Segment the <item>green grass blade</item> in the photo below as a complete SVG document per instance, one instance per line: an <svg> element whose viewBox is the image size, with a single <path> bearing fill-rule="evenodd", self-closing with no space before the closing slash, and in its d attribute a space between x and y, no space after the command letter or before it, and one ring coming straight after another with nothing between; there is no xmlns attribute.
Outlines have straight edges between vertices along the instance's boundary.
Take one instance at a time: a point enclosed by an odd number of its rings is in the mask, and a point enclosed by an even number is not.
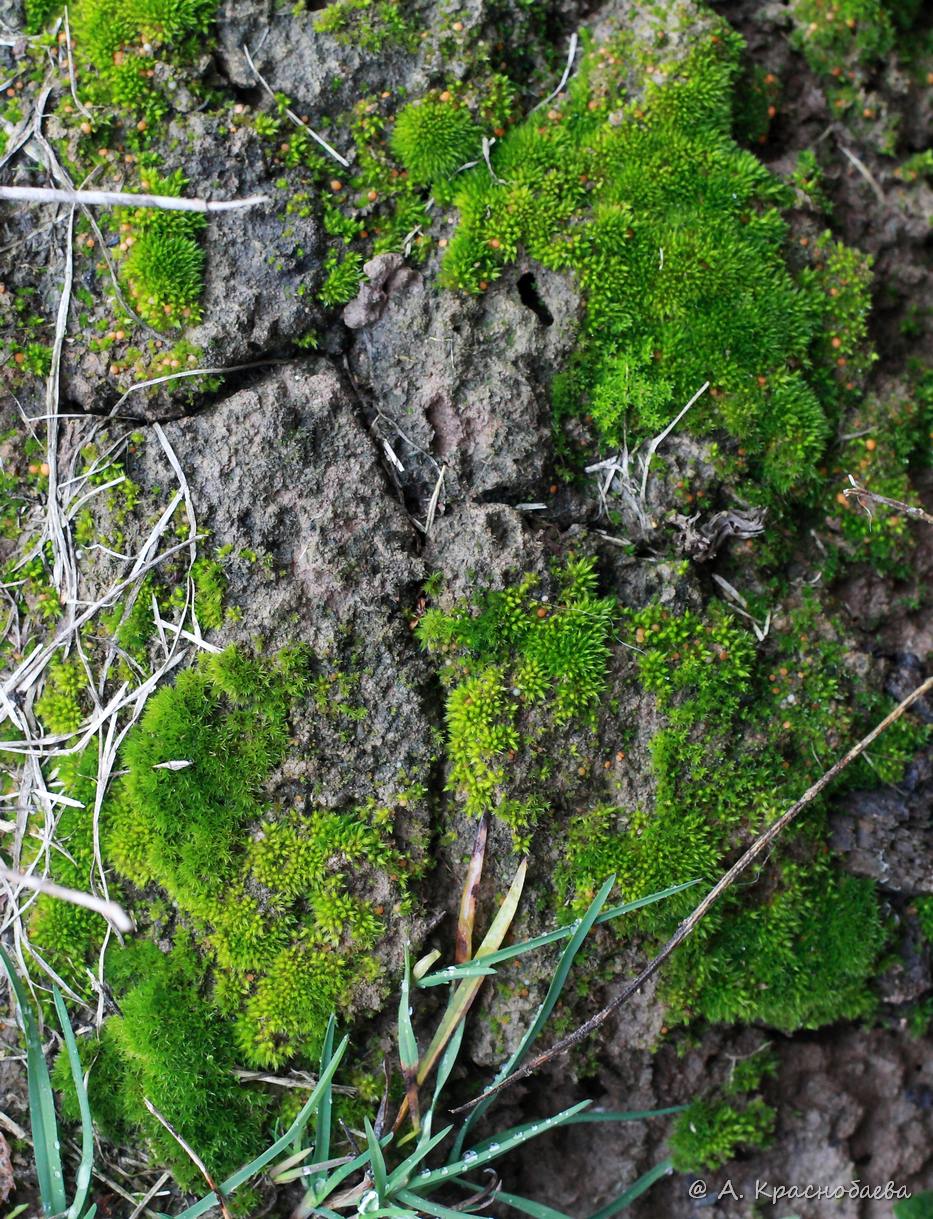
<svg viewBox="0 0 933 1219"><path fill-rule="evenodd" d="M449 1181L451 1177L466 1171L473 1171L506 1154L525 1143L559 1126L571 1117L589 1106L592 1102L585 1100L551 1117L504 1132L497 1140L484 1144L483 1150L470 1151L457 1162L431 1172L428 1176L418 1178L419 1193Z"/></svg>
<svg viewBox="0 0 933 1219"><path fill-rule="evenodd" d="M88 1210L83 1217L83 1219L92 1219L96 1216L97 1210L97 1204L95 1203Z"/></svg>
<svg viewBox="0 0 933 1219"><path fill-rule="evenodd" d="M60 1214L68 1209L60 1153L60 1144L51 1083L40 1036L35 1021L30 1000L5 950L0 945L0 956L16 998L24 1029L27 1053L27 1073L30 1119L34 1150L34 1158L43 1211L45 1215Z"/></svg>
<svg viewBox="0 0 933 1219"><path fill-rule="evenodd" d="M491 966L474 962L470 962L457 966L451 966L437 973L431 974L418 982L418 986L422 989L449 984L467 978L494 976L497 971Z"/></svg>
<svg viewBox="0 0 933 1219"><path fill-rule="evenodd" d="M568 938L574 933L575 924L569 924L533 938L483 956L483 965L492 966ZM596 920L596 925L601 925L616 918L667 898L698 884L699 880L692 880L603 911ZM428 974L417 982L420 988L455 981L464 976L471 963L449 967L434 974Z"/></svg>
<svg viewBox="0 0 933 1219"><path fill-rule="evenodd" d="M389 1193L403 1186L414 1169L433 1149L448 1136L453 1127L449 1125L436 1135L419 1143L415 1151L394 1169L387 1180L387 1188Z"/></svg>
<svg viewBox="0 0 933 1219"><path fill-rule="evenodd" d="M451 1037L457 1025L464 1019L482 984L483 978L465 978L453 993L443 1018L419 1066L418 1083L423 1084ZM523 860L517 870L509 890L496 916L476 954L476 958L482 958L499 948L514 918L521 895L527 870L527 861Z"/></svg>
<svg viewBox="0 0 933 1219"><path fill-rule="evenodd" d="M343 1181L355 1171L366 1168L370 1162L369 1148L339 1168L323 1183L313 1185L308 1191L302 1204L296 1212L297 1219L320 1211L319 1202L326 1201ZM382 1147L389 1143L392 1137L390 1133L380 1140Z"/></svg>
<svg viewBox="0 0 933 1219"><path fill-rule="evenodd" d="M637 1121L655 1117L674 1115L685 1111L690 1106L684 1105L678 1105L659 1109L639 1111L609 1111L591 1110L570 1120L568 1124L592 1123L601 1122L618 1122Z"/></svg>
<svg viewBox="0 0 933 1219"><path fill-rule="evenodd" d="M419 1095L417 1078L419 1061L419 1053L411 1017L411 964L408 946L406 944L404 955L404 969L400 995L398 1014L398 1041L399 1057L408 1103L408 1111L413 1131L417 1134L420 1128L420 1118Z"/></svg>
<svg viewBox="0 0 933 1219"><path fill-rule="evenodd" d="M672 1171L672 1161L668 1157L639 1178L620 1195L616 1199L592 1214L588 1219L611 1219L643 1194L660 1179Z"/></svg>
<svg viewBox="0 0 933 1219"><path fill-rule="evenodd" d="M562 953L545 997L534 1019L511 1056L500 1069L499 1078L505 1077L519 1066L549 1019L564 987L575 957L593 926L617 879L612 875L605 881L584 915L574 926L570 939ZM494 1098L491 1096L481 1100L471 1111L461 1128L451 1154L453 1160L460 1156L466 1137L474 1124L491 1105Z"/></svg>
<svg viewBox="0 0 933 1219"><path fill-rule="evenodd" d="M53 985L52 991L55 1008L61 1026L80 1112L82 1132L81 1157L76 1176L75 1195L67 1213L67 1219L78 1219L84 1206L91 1183L94 1150L92 1117L82 1067L73 1030L65 1005L58 987Z"/></svg>
<svg viewBox="0 0 933 1219"><path fill-rule="evenodd" d="M220 1188L224 1195L228 1195L259 1172L278 1155L292 1144L296 1133L303 1129L311 1115L315 1113L322 1097L329 1092L333 1077L349 1043L349 1037L344 1037L308 1099L289 1129L262 1154L222 1182ZM220 1203L217 1195L213 1190L179 1214L175 1219L196 1219Z"/></svg>
<svg viewBox="0 0 933 1219"><path fill-rule="evenodd" d="M495 1195L495 1202L503 1202L517 1210L532 1217L532 1219L573 1219L566 1214L544 1204L500 1190Z"/></svg>
<svg viewBox="0 0 933 1219"><path fill-rule="evenodd" d="M316 1160L326 1161L329 1157L332 1116L332 1091L329 1085L322 1095L314 1119L314 1154ZM336 1026L335 1016L331 1013L325 1033L319 1064L319 1080L323 1077L333 1057L333 1048ZM302 1133L299 1129L295 1138L295 1151L299 1150L298 1144Z"/></svg>
<svg viewBox="0 0 933 1219"><path fill-rule="evenodd" d="M397 1195L398 1199L414 1209L408 1213L412 1215L412 1219L416 1219L423 1214L431 1216L435 1219L464 1219L464 1212L450 1208L424 1198L410 1190L400 1190ZM496 1195L497 1200L500 1195Z"/></svg>
<svg viewBox="0 0 933 1219"><path fill-rule="evenodd" d="M385 1200L387 1193L387 1170L385 1160L379 1140L376 1135L369 1118L364 1118L364 1125L369 1155L370 1168L375 1189L381 1202Z"/></svg>

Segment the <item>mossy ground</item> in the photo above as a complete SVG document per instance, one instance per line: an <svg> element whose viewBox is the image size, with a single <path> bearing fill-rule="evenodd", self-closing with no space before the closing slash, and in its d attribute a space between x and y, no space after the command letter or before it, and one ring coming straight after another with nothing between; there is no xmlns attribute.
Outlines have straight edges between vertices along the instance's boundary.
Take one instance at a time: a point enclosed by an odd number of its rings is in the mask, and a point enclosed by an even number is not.
<svg viewBox="0 0 933 1219"><path fill-rule="evenodd" d="M317 298L332 311L356 294L366 256L393 249L422 264L443 248L442 277L450 291L484 293L512 262L527 258L574 277L587 303L577 354L553 388L556 430L567 472L579 465L578 440L613 448L655 435L704 380L712 385L683 428L715 444L719 486L771 508L773 527L758 547L726 558L750 578L752 611L790 605L763 645L715 599L701 612L630 606L600 591L598 564L579 555L452 606L436 586L416 631L445 685L447 796L437 798L437 816L489 813L506 823L523 851L554 831L555 903L578 910L611 872L625 898L694 877L709 880L889 704L846 663L847 638L828 595L799 595L784 572L811 524L820 531L822 588L856 560L899 573L911 564L906 522L892 513L869 520L838 486L849 471L893 498L911 498L910 472L929 435L931 390L915 377L898 394L862 394L876 361L866 335L872 262L828 233L795 235L795 189L825 207L818 159L801 157L788 185L771 176L740 142L764 139L776 82L743 75L740 39L718 18L707 17L685 53L676 23L692 19L685 6L658 13L652 40L622 34L587 48L566 91L530 116L518 72L483 51L465 79L438 80L423 96L367 95L333 122L355 149L345 174L286 116L283 96L259 113L230 105L185 72L209 37L213 4L80 0L71 12L79 96L94 108L91 122L63 100L61 154L74 174L126 164L132 185L170 195L188 189L182 173L164 171L159 139L173 106L165 74L261 137L289 212L320 215L326 238ZM392 825L406 810L369 801L336 810L276 782L296 712L353 714L353 681L299 650L264 659L240 650L207 659L158 693L124 748L122 776L103 810L105 856L159 938L108 953L106 975L120 1005L92 1049L95 1112L115 1137L144 1138L189 1187L198 1175L139 1101L147 1094L220 1174L245 1160L272 1114L269 1099L231 1082L232 1065L278 1066L314 1057L330 1009L350 1011L359 988L383 983L376 948L387 924L386 896L404 910L424 861L401 852ZM749 886L723 904L675 960L663 992L672 1020L758 1022L787 1031L868 1015L888 928L874 884L846 874L827 849L826 806L814 807ZM205 247L198 218L133 210L112 217L119 281L135 310L149 325L172 330L199 320ZM650 795L620 806L601 782L594 743L619 704L619 684L651 702L661 724L650 745ZM764 1138L772 1117L761 1101L699 1099L676 1144L682 1168L706 1166ZM29 931L50 964L82 994L101 930L89 914L40 898ZM86 809L94 804L96 764L86 752L60 764L56 781L86 806L62 813L53 878L82 889L95 859ZM312 19L321 35L376 51L416 46L419 31L403 6L340 1ZM147 346L114 298L92 341L119 375L178 370L198 363L190 344ZM807 34L806 54L832 75L842 61L864 65L887 51L896 21L881 6L860 4L852 26ZM171 574L106 614L104 638L145 670L152 629L148 600L171 605ZM51 665L36 711L49 733L73 734L87 709L80 666L72 653ZM32 294L23 289L6 305L15 321L15 367L36 378L48 370L50 325ZM3 477L3 536L17 537L24 497L43 493L42 452L26 443ZM923 734L906 720L847 782L896 781ZM224 624L223 555L202 557L192 574L203 628ZM18 602L49 623L60 616L44 552L19 571ZM692 898L642 914L635 929L648 947L669 931ZM114 546L138 505L130 484L110 504ZM90 229L78 227L81 274L98 258ZM57 7L34 0L27 17L38 31ZM794 20L818 24L826 13L800 0ZM95 516L78 520L81 543L97 541ZM100 486L118 471L105 461L94 477ZM438 219L458 217L452 241Z"/></svg>

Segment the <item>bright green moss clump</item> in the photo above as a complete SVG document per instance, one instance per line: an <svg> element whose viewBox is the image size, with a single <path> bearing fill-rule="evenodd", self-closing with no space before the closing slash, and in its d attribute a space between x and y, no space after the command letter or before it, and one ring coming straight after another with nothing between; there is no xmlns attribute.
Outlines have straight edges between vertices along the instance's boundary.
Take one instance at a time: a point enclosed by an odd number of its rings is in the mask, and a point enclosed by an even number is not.
<svg viewBox="0 0 933 1219"><path fill-rule="evenodd" d="M697 32L683 58L672 58L662 28L650 50L624 32L588 52L566 95L504 136L493 151L494 179L484 165L466 176L454 199L462 219L442 265L448 286L479 292L523 251L549 268L574 273L587 303L581 346L571 366L554 384L558 419L590 414L603 441L614 446L656 433L707 380L712 388L684 422L689 431L725 430L750 456L751 479L781 493L809 479L825 444L835 403L824 399L809 370L821 361L822 301L808 280L795 281L784 260L785 225L780 212L792 199L786 187L732 139L732 98L742 40L727 24L711 18L707 32ZM869 301L863 291L854 306L863 316Z"/></svg>
<svg viewBox="0 0 933 1219"><path fill-rule="evenodd" d="M524 722L536 706L546 710L556 725L591 714L605 686L614 601L597 596L595 566L591 558L571 559L564 568L554 568L558 593L551 599L538 593L538 580L530 575L508 589L483 595L474 609L463 603L448 611L429 609L417 625L421 644L445 657L442 679L449 688L446 711L450 758L449 788L462 794L468 814L494 811L520 831L532 826L542 805L540 798L517 801L509 796L508 755L528 742Z"/></svg>
<svg viewBox="0 0 933 1219"><path fill-rule="evenodd" d="M482 134L466 108L452 100L428 97L405 107L398 115L391 140L392 148L415 183L424 185L449 176L462 165L479 154Z"/></svg>
<svg viewBox="0 0 933 1219"><path fill-rule="evenodd" d="M88 678L77 656L50 663L45 676L45 686L36 704L36 711L41 721L50 734L70 735L78 730L84 718L80 698Z"/></svg>
<svg viewBox="0 0 933 1219"><path fill-rule="evenodd" d="M83 52L100 72L107 73L119 58L138 53L140 46L166 46L176 48L188 40L202 38L208 33L216 7L214 0L78 0L72 7L72 28Z"/></svg>
<svg viewBox="0 0 933 1219"><path fill-rule="evenodd" d="M346 811L279 808L264 799L264 785L288 747L291 707L314 696L315 680L311 657L301 649L285 650L267 664L230 649L181 674L174 686L156 693L123 750L127 773L111 807L105 848L118 871L140 887L157 883L191 924L214 972L213 1003L232 1022L241 1059L259 1066L277 1065L299 1052L315 1053L331 1011L351 997L359 982L375 980L380 966L368 955L383 927L365 893L369 876L389 874L397 890L414 862L402 858L392 839L393 810L373 804Z"/></svg>
<svg viewBox="0 0 933 1219"><path fill-rule="evenodd" d="M125 233L122 243L125 255L121 265L121 275L137 312L154 327L162 327L196 323L200 318L199 302L203 287L204 251L198 239L207 223L203 214L137 207L120 213L120 221ZM187 180L178 171L166 177L150 174L142 179L141 188L144 192L175 197L182 195Z"/></svg>
<svg viewBox="0 0 933 1219"><path fill-rule="evenodd" d="M703 1169L713 1170L733 1159L739 1149L758 1149L767 1145L773 1134L775 1111L757 1096L743 1107L737 1107L729 1101L710 1102L701 1100L693 1103L678 1118L670 1143L674 1169L679 1172L697 1172Z"/></svg>
<svg viewBox="0 0 933 1219"><path fill-rule="evenodd" d="M182 1189L201 1190L204 1183L199 1171L161 1124L147 1109L142 1098L148 1098L200 1155L214 1178L221 1178L248 1161L261 1144L263 1116L268 1103L262 1095L244 1087L232 1072L241 1063L230 1028L201 997L206 983L203 963L184 936L178 936L170 954L162 953L153 943L141 941L107 953L107 982L119 996L120 1012L106 1021L99 1040L80 1043L90 1071L89 1092L94 1119L111 1138L130 1142L143 1136L157 1161L169 1165ZM63 1095L66 1115L76 1121L79 1116L65 1053L57 1059L54 1080Z"/></svg>
<svg viewBox="0 0 933 1219"><path fill-rule="evenodd" d="M162 64L191 59L202 50L216 10L215 0L79 0L70 7L70 23L74 40L81 96L108 120L114 112L128 123L128 133L135 143L144 143L149 128L158 126L170 109L169 99L155 80L157 59Z"/></svg>

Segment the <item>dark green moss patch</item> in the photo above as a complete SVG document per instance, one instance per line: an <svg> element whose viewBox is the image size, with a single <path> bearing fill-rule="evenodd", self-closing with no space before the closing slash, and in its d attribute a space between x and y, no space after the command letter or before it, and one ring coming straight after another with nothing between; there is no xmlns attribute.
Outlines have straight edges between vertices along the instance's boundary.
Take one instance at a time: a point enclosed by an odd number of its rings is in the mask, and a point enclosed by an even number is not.
<svg viewBox="0 0 933 1219"><path fill-rule="evenodd" d="M756 653L752 636L714 605L705 619L689 614L675 616L657 606L627 616L628 638L638 649L641 680L655 693L668 719L650 746L655 799L639 809L599 808L572 821L559 889L585 905L605 876L616 873L622 895L631 899L693 877L716 880L736 850L800 795L883 709L882 698L865 690L856 673L846 667L845 644L827 629L831 621L815 597L809 597L768 641L767 651ZM868 1014L875 1003L869 986L886 936L873 882L841 872L827 851L823 809L815 807L783 839L760 878L722 900L675 956L666 974L666 995L673 1017L764 1023L787 1030ZM847 776L847 783L893 781L924 736L921 726L906 721ZM646 910L638 921L655 935L667 936L692 903L690 895Z"/></svg>

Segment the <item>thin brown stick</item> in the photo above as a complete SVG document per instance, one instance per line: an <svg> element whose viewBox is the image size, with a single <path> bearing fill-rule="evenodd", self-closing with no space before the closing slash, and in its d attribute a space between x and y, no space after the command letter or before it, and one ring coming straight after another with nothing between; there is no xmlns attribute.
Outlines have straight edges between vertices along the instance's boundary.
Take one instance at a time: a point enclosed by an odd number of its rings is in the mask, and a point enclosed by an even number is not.
<svg viewBox="0 0 933 1219"><path fill-rule="evenodd" d="M204 1178L210 1190L217 1196L224 1219L232 1219L223 1193L208 1171L203 1161L190 1145L173 1127L145 1095L143 1101L146 1108L160 1123L175 1140L196 1166Z"/></svg>
<svg viewBox="0 0 933 1219"><path fill-rule="evenodd" d="M922 507L908 504L904 502L881 495L866 488L857 483L853 477L849 475L851 486L844 489L843 494L848 498L855 498L861 507L870 515L869 503L875 503L887 506L912 518L921 520L928 524L933 525L933 515L925 511Z"/></svg>
<svg viewBox="0 0 933 1219"><path fill-rule="evenodd" d="M456 1114L467 1111L484 1099L499 1092L533 1073L542 1066L581 1043L634 995L655 974L674 951L693 931L715 903L770 846L792 820L857 758L863 754L874 742L916 702L933 689L933 675L915 689L874 728L828 770L789 808L756 839L679 926L674 934L657 955L615 998L578 1028L481 1095L451 1111Z"/></svg>
<svg viewBox="0 0 933 1219"><path fill-rule="evenodd" d="M263 195L251 196L243 199L212 201L194 198L186 198L114 191L82 190L5 185L0 187L0 198L13 202L49 203L57 202L75 205L149 207L158 209L205 213L214 213L249 208L270 202L269 198Z"/></svg>

